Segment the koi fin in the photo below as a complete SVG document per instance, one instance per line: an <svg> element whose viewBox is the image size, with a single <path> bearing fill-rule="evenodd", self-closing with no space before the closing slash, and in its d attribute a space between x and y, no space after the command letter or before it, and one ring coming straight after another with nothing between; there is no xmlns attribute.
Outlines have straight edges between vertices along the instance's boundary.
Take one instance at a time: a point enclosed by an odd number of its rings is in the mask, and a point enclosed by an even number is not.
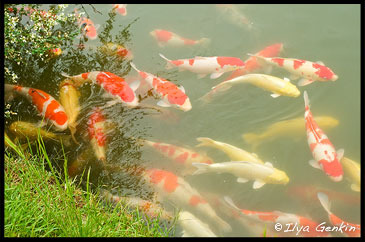
<svg viewBox="0 0 365 242"><path fill-rule="evenodd" d="M135 91L138 89L141 83L139 79L138 79L134 81L129 85L132 90Z"/></svg>
<svg viewBox="0 0 365 242"><path fill-rule="evenodd" d="M221 92L229 90L232 86L231 82L227 81L225 82L223 82L219 84L216 86L212 87L212 90L215 90L217 93L217 91Z"/></svg>
<svg viewBox="0 0 365 242"><path fill-rule="evenodd" d="M108 101L102 108L102 109L110 107L120 102L116 99L114 100Z"/></svg>
<svg viewBox="0 0 365 242"><path fill-rule="evenodd" d="M304 91L303 95L305 104L305 108L306 107L308 106L309 108L309 100L308 96L307 91Z"/></svg>
<svg viewBox="0 0 365 242"><path fill-rule="evenodd" d="M133 62L130 62L131 67L139 73L141 71L138 70Z"/></svg>
<svg viewBox="0 0 365 242"><path fill-rule="evenodd" d="M197 168L199 169L195 171L192 175L196 175L201 174L208 172L209 166L209 164L201 163L193 163L191 164Z"/></svg>
<svg viewBox="0 0 365 242"><path fill-rule="evenodd" d="M325 194L321 192L319 192L318 191L317 196L320 202L323 207L327 212L327 213L331 214L330 209L330 203L328 199L328 196Z"/></svg>
<svg viewBox="0 0 365 242"><path fill-rule="evenodd" d="M162 100L161 100L157 102L157 105L163 107L171 107L171 105L167 103Z"/></svg>
<svg viewBox="0 0 365 242"><path fill-rule="evenodd" d="M237 207L229 196L224 196L224 201L231 207L239 211L241 210Z"/></svg>
<svg viewBox="0 0 365 242"><path fill-rule="evenodd" d="M198 79L204 78L207 74L198 74Z"/></svg>
<svg viewBox="0 0 365 242"><path fill-rule="evenodd" d="M258 189L262 187L264 184L265 186L265 182L257 180L253 183L253 189Z"/></svg>
<svg viewBox="0 0 365 242"><path fill-rule="evenodd" d="M309 164L313 167L317 169L321 169L320 165L319 164L319 163L314 160L309 160Z"/></svg>
<svg viewBox="0 0 365 242"><path fill-rule="evenodd" d="M343 157L344 153L344 149L341 149L337 150L337 156L338 160L341 160Z"/></svg>
<svg viewBox="0 0 365 242"><path fill-rule="evenodd" d="M351 184L351 188L353 191L360 192L361 189L359 188L361 187L356 184Z"/></svg>
<svg viewBox="0 0 365 242"><path fill-rule="evenodd" d="M268 162L265 162L264 165L268 167L273 168L273 167L272 163Z"/></svg>
<svg viewBox="0 0 365 242"><path fill-rule="evenodd" d="M278 94L271 94L270 96L274 98L276 98L282 95Z"/></svg>
<svg viewBox="0 0 365 242"><path fill-rule="evenodd" d="M183 86L178 86L179 89L184 93L185 93L185 90Z"/></svg>
<svg viewBox="0 0 365 242"><path fill-rule="evenodd" d="M314 80L309 79L305 79L303 78L299 80L297 84L299 86L305 86L310 84L314 82Z"/></svg>
<svg viewBox="0 0 365 242"><path fill-rule="evenodd" d="M214 140L213 140L209 138L203 137L199 137L195 139L200 142L202 142L194 147L209 146L215 147L214 146Z"/></svg>
<svg viewBox="0 0 365 242"><path fill-rule="evenodd" d="M245 183L249 181L248 179L242 178L237 178L237 182L240 183Z"/></svg>
<svg viewBox="0 0 365 242"><path fill-rule="evenodd" d="M321 65L324 66L326 65L321 61L316 61L316 63Z"/></svg>
<svg viewBox="0 0 365 242"><path fill-rule="evenodd" d="M286 81L286 82L290 82L290 79L285 77L282 79Z"/></svg>
<svg viewBox="0 0 365 242"><path fill-rule="evenodd" d="M73 78L67 74L63 72L61 72L61 75L67 78L71 78L69 79Z"/></svg>
<svg viewBox="0 0 365 242"><path fill-rule="evenodd" d="M216 79L220 77L220 76L224 74L224 72L215 72L217 73L212 73L210 76L211 79Z"/></svg>
<svg viewBox="0 0 365 242"><path fill-rule="evenodd" d="M167 59L165 56L160 53L159 52L160 57L167 61L166 67L164 68L168 69L171 69L175 67L171 62L171 60Z"/></svg>

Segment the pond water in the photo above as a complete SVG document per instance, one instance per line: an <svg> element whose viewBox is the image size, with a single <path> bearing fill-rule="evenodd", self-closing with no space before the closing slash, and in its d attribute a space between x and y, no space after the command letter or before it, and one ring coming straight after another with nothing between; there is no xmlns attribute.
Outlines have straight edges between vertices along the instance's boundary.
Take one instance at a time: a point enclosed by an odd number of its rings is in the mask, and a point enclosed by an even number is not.
<svg viewBox="0 0 365 242"><path fill-rule="evenodd" d="M241 137L245 133L262 133L270 125L283 120L304 117L303 91L307 90L313 116L330 116L339 121L338 126L324 130L336 149L344 148L344 156L360 163L360 5L287 5L251 4L234 6L235 11L248 20L248 24L239 24L230 10L221 10L228 6L204 5L175 5L127 4L127 16L111 13L112 4L97 4L92 6L84 4L84 10L78 5L70 5L66 10L71 13L77 6L80 12L87 12L89 18L98 26L99 38L82 43L86 46L83 50L76 48L82 39L76 39L72 46L61 46L63 53L56 59L44 65L34 65L34 72L22 75L19 85L41 89L59 99L59 84L64 78L60 72L75 75L92 71L108 71L125 78L137 76L137 72L130 68L127 60L120 61L100 53L96 48L110 42L124 44L133 54L133 62L139 69L164 78L183 86L192 104L192 110L185 112L172 108L158 107L166 111L161 114L152 109L129 109L119 103L103 110L105 115L114 125L112 130L108 132L107 163L124 167L126 172L113 171L107 174L93 164L91 181L95 184L102 184L114 194L150 199L152 192L134 171L139 166L169 170L180 176L202 195L207 194L220 198L228 196L242 209L271 212L276 210L308 217L319 223L325 222L329 225L328 216L316 197L304 199L307 189L325 189L339 196L330 196L332 212L344 220L355 224L360 224L360 194L349 189L351 184L345 177L341 182L333 182L321 171L310 166L308 162L313 158L308 145L304 126L295 138L281 137L261 144L255 149ZM302 94L298 97L271 97L270 92L249 84L238 84L206 103L199 99L231 74L227 73L216 79L205 78L198 79L197 74L187 71L179 72L177 68L166 70L166 61L160 57L159 52L171 60L191 58L198 56L228 56L249 59L248 53L255 53L274 43L283 43L283 51L278 55L288 58L297 58L314 62L321 61L340 77L334 82L315 82L307 86L298 88ZM270 161L275 168L285 171L290 180L288 184L267 184L259 189L252 189L252 182L238 183L234 175L226 173L211 173L195 175L181 175L179 166L174 166L171 160L150 147L140 145L134 138L139 138L189 148L197 152L205 153L217 163L231 160L224 152L210 147L196 147L198 137L206 137L236 146L249 152L254 152L264 161ZM87 131L87 122L93 106L102 106L106 103L101 88L95 85L84 85L79 88L81 93L80 100L82 109L78 118L76 137L80 144L66 147L66 153L69 163L90 146ZM191 39L209 38L210 44L177 47L171 46L160 47L149 33L155 29L165 29ZM232 232L222 233L215 226L215 222L204 216L198 217L210 226L213 232L220 236L260 236L222 212L219 204L215 205L206 197L217 214L232 227ZM35 116L35 111L24 98L17 97L12 103L13 108L18 114L6 120L6 129L15 119L35 123L41 119ZM290 78L290 73L274 67L270 75ZM55 157L61 154L59 144L46 144L50 146L49 151ZM158 100L148 95L141 103L155 106ZM179 226L174 236L181 236ZM97 159L91 154L90 159L95 163ZM141 96L146 96L143 90L139 90ZM341 236L340 232L332 236Z"/></svg>

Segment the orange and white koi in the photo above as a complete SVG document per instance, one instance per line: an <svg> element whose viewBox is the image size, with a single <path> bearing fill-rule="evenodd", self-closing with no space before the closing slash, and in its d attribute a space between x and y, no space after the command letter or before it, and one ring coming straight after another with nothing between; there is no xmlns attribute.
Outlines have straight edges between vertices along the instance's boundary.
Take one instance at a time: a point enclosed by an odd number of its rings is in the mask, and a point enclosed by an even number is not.
<svg viewBox="0 0 365 242"><path fill-rule="evenodd" d="M162 29L154 29L154 30L150 32L150 35L155 38L157 42L160 47L168 46L172 46L179 47L177 46L200 45L198 44L206 45L210 43L210 39L206 38L202 38L198 40L187 39L187 38L182 37L175 33Z"/></svg>
<svg viewBox="0 0 365 242"><path fill-rule="evenodd" d="M330 81L337 81L338 77L331 69L327 67L321 62L314 63L314 62L298 59L289 58L273 57L269 58L256 55L252 55L257 57L258 61L261 61L261 64L267 64L279 67L285 69L293 75L290 78L294 80L303 77L297 84L299 86L304 86L312 83L315 81L319 81L323 82Z"/></svg>
<svg viewBox="0 0 365 242"><path fill-rule="evenodd" d="M333 226L335 226L338 228L339 232L344 233L348 236L351 237L360 237L361 230L360 225L361 224L356 224L347 222L341 219L335 215L330 211L330 204L327 196L323 193L319 192L317 195L319 200L321 204L328 214L330 222L331 222Z"/></svg>
<svg viewBox="0 0 365 242"><path fill-rule="evenodd" d="M138 197L134 197L120 196L114 195L108 191L104 189L101 189L100 194L108 201L116 204L120 203L124 204L135 210L136 209L140 210L148 216L152 218L157 218L157 217L161 219L170 220L173 218L173 214L172 214L164 209L158 204L147 200L142 199Z"/></svg>
<svg viewBox="0 0 365 242"><path fill-rule="evenodd" d="M68 118L66 113L64 109L60 103L49 94L41 90L33 88L24 87L17 85L5 84L5 92L14 92L22 95L26 97L36 108L41 116L48 120L53 124L55 128L61 131L67 129L68 125Z"/></svg>
<svg viewBox="0 0 365 242"><path fill-rule="evenodd" d="M154 91L161 99L161 100L156 104L163 107L168 107L172 106L173 107L184 111L188 111L192 108L189 97L185 93L185 89L181 86L177 86L173 83L167 80L160 77L155 76L150 73L141 71L137 69L133 62L129 63L139 74L151 87Z"/></svg>
<svg viewBox="0 0 365 242"><path fill-rule="evenodd" d="M213 164L213 162L211 158L206 155L200 154L196 152L193 150L182 147L177 146L170 144L150 141L148 140L142 140L143 144L147 145L154 148L159 152L165 156L176 162L176 164L183 165L190 174L191 172L189 171L195 171L196 169L190 164L195 163L200 163Z"/></svg>
<svg viewBox="0 0 365 242"><path fill-rule="evenodd" d="M127 4L113 4L113 10L117 10L119 14L123 15L121 16L126 16L127 14L127 8L126 10Z"/></svg>
<svg viewBox="0 0 365 242"><path fill-rule="evenodd" d="M95 154L98 160L102 161L104 165L106 162L106 142L107 138L106 134L106 130L105 126L106 120L103 114L102 113L100 108L94 108L89 118L87 123L88 127L88 132L91 144L93 148Z"/></svg>
<svg viewBox="0 0 365 242"><path fill-rule="evenodd" d="M146 181L154 187L158 197L171 202L180 208L188 210L196 215L205 219L211 219L220 231L229 232L232 230L231 226L226 222L219 217L213 209L201 195L194 189L183 179L177 176L173 173L168 171L153 168L144 171L143 176Z"/></svg>
<svg viewBox="0 0 365 242"><path fill-rule="evenodd" d="M100 25L95 25L93 21L83 16L80 17L77 11L77 9L75 9L75 14L78 20L78 24L81 30L86 37L92 40L96 39L98 35L97 30L98 29Z"/></svg>
<svg viewBox="0 0 365 242"><path fill-rule="evenodd" d="M223 57L219 56L211 57L197 57L189 59L185 59L171 60L167 59L163 54L159 54L163 59L167 61L166 69L170 69L174 67L178 67L179 71L187 70L188 71L193 72L198 74L198 78L202 78L209 74L211 79L215 79L218 78L226 72L232 71L238 69L243 68L245 64L240 58L232 57Z"/></svg>
<svg viewBox="0 0 365 242"><path fill-rule="evenodd" d="M227 81L239 76L241 76L250 73L254 71L257 71L262 68L262 64L261 66L257 61L255 56L251 56L244 62L245 64L244 68L233 71L230 76L223 81ZM278 43L269 46L258 52L254 55L266 57L271 57L276 56L281 52L283 48L283 44L282 43ZM215 94L221 91L225 91L218 88L221 86L214 86L216 87L203 96L199 99L205 101L206 103L212 100L214 94ZM269 70L265 71L269 73Z"/></svg>
<svg viewBox="0 0 365 242"><path fill-rule="evenodd" d="M298 235L306 237L326 237L331 235L326 231L322 231L317 229L320 224L308 218L298 215L289 213L285 213L280 211L265 212L259 211L255 211L243 209L238 208L233 202L231 198L225 195L224 199L228 205L235 209L240 215L252 221L262 223L262 229L265 223L271 232L275 224L281 224L282 228L288 229L290 226L293 230L290 229L290 231L294 231ZM295 236L291 233L283 232L286 230L282 230L281 236Z"/></svg>
<svg viewBox="0 0 365 242"><path fill-rule="evenodd" d="M315 168L323 170L333 181L338 182L342 180L343 176L343 169L340 161L343 157L344 151L343 149L336 151L333 145L325 134L320 128L315 121L309 108L309 101L308 96L306 91L304 91L305 113L304 117L305 119L308 144L312 153L314 160L309 161L310 165Z"/></svg>
<svg viewBox="0 0 365 242"><path fill-rule="evenodd" d="M133 59L133 55L132 52L122 45L110 42L104 45L99 48L104 54L112 56L117 56L121 58L125 58L127 60L131 60Z"/></svg>
<svg viewBox="0 0 365 242"><path fill-rule="evenodd" d="M110 72L91 71L91 72L84 73L74 76L70 76L64 73L62 75L73 80L74 80L76 88L86 82L91 82L100 86L108 93L107 96L111 97L115 100L108 102L110 106L115 103L120 102L125 104L129 107L134 107L138 106L138 97L136 96L134 91L138 88L139 82L132 83L129 87L128 83L122 78Z"/></svg>

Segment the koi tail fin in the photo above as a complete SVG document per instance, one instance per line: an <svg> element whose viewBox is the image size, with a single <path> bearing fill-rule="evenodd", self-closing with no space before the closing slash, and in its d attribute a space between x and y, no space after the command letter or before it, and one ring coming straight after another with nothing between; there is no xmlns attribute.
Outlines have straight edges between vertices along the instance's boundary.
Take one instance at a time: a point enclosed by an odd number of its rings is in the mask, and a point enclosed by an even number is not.
<svg viewBox="0 0 365 242"><path fill-rule="evenodd" d="M203 137L199 137L195 139L200 142L202 142L197 145L194 147L209 146L214 146L214 140L213 140L209 138Z"/></svg>
<svg viewBox="0 0 365 242"><path fill-rule="evenodd" d="M325 194L321 192L319 192L318 191L317 196L320 202L323 207L327 212L329 214L331 214L330 209L330 203L328 199L328 196Z"/></svg>
<svg viewBox="0 0 365 242"><path fill-rule="evenodd" d="M131 67L139 73L141 71L138 70L133 62L130 62Z"/></svg>
<svg viewBox="0 0 365 242"><path fill-rule="evenodd" d="M220 217L217 216L213 219L216 221L217 225L219 225L218 229L222 232L224 233L228 233L232 231L232 229L230 225L225 221L220 218Z"/></svg>
<svg viewBox="0 0 365 242"><path fill-rule="evenodd" d="M201 163L193 163L191 164L197 168L199 169L195 171L192 175L196 175L205 173L209 172L209 168L210 166L209 164Z"/></svg>
<svg viewBox="0 0 365 242"><path fill-rule="evenodd" d="M208 38L201 38L199 41L199 42L202 46L207 47L211 42L212 41Z"/></svg>
<svg viewBox="0 0 365 242"><path fill-rule="evenodd" d="M245 142L251 145L256 148L260 142L260 136L254 133L245 133L247 134L243 134L242 137Z"/></svg>
<svg viewBox="0 0 365 242"><path fill-rule="evenodd" d="M307 91L304 91L303 95L305 104L305 107L309 107L309 100L308 96Z"/></svg>
<svg viewBox="0 0 365 242"><path fill-rule="evenodd" d="M171 60L167 59L165 56L160 53L159 52L160 57L167 61L166 67L164 68L168 69L166 70L174 68L175 67L171 62Z"/></svg>
<svg viewBox="0 0 365 242"><path fill-rule="evenodd" d="M212 86L212 90L214 90L214 92L219 92L217 91L221 92L229 90L232 86L232 83L229 81L225 81L223 82L222 82L219 84L213 87Z"/></svg>
<svg viewBox="0 0 365 242"><path fill-rule="evenodd" d="M255 57L256 60L258 64L262 65L263 66L267 66L268 64L265 60L265 58L261 56L256 55L249 53L246 55L252 56L250 57Z"/></svg>
<svg viewBox="0 0 365 242"><path fill-rule="evenodd" d="M226 204L227 204L232 208L238 211L239 211L241 210L237 207L229 196L224 196L224 200Z"/></svg>
<svg viewBox="0 0 365 242"><path fill-rule="evenodd" d="M70 124L68 125L70 130L72 139L75 143L79 145L80 144L76 139L74 135L75 135L76 131L76 124Z"/></svg>

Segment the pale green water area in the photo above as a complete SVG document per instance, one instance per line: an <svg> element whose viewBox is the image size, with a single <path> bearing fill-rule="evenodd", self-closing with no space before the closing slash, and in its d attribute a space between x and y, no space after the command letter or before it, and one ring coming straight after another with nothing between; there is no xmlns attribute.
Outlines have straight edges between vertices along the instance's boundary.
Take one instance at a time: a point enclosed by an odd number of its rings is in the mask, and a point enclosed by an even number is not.
<svg viewBox="0 0 365 242"><path fill-rule="evenodd" d="M107 163L124 166L128 171L137 166L169 170L180 176L202 195L207 192L219 198L229 195L239 208L255 211L278 211L300 215L330 226L328 215L319 202L314 191L312 196L307 192L309 188L326 189L330 195L331 211L345 221L360 225L360 193L350 189L351 182L345 177L341 182L334 182L322 171L311 167L308 162L313 158L307 142L305 126L295 138L279 137L261 144L255 150L241 138L244 133L262 133L270 125L282 120L304 117L304 89L308 94L313 116L330 116L339 121L339 125L324 131L336 149L344 148L344 156L360 164L360 5L281 5L256 4L236 5L236 9L252 23L252 28L236 25L237 21L214 5L173 5L127 4L127 16L117 14L111 18L112 4L93 5L100 13L95 12L90 5L84 4L80 12L86 11L92 21L99 25L98 34L110 42L122 43L133 52L133 62L139 69L164 78L183 86L192 104L192 110L185 112L173 108L158 107L167 111L163 115L147 109L128 109L119 103L104 110L108 119L117 125L109 134L107 152ZM321 61L339 77L335 82L315 82L307 86L297 88L302 92L299 97L270 97L271 92L249 84L238 84L207 103L197 100L228 77L231 71L216 79L204 78L198 79L197 74L187 71L179 72L177 68L166 70L166 61L160 57L159 52L171 60L190 58L197 56L228 56L241 58L245 62L249 57L246 53L255 53L274 43L283 43L283 50L278 56L313 61ZM256 190L252 187L254 182L238 183L234 175L226 173L212 173L193 175L182 175L174 162L150 147L136 145L133 137L190 148L197 152L205 153L217 163L231 160L220 150L210 147L194 147L198 144L197 137L206 137L236 146L249 152L254 152L264 161L270 161L275 168L285 171L290 180L288 184L267 184ZM63 54L50 66L39 67L40 76L21 80L19 85L41 89L59 99L59 84L63 79L61 72L74 75L92 71L109 71L125 78L137 76L137 72L130 67L127 61L116 63L101 55L96 59L96 47L104 45L98 38L84 42L86 49L77 51L77 57L72 57L80 40L76 39L73 46L62 46ZM79 116L76 137L82 144L65 148L70 162L89 145L86 124L92 107L105 105L106 101L102 96L103 92L97 85L80 86L82 110ZM142 180L122 172L114 172L108 175L95 168L92 172L93 184L104 184L113 194L138 196L147 199L151 194ZM205 46L160 47L149 33L155 29L165 29L190 39L210 38L211 42ZM223 212L221 207L205 197L217 214L232 227L232 232L222 233L214 225L215 221L203 216L195 215L205 223L219 236L260 236ZM8 126L14 120L34 122L40 120L25 99L19 98L17 103L12 102L19 114L6 122ZM290 78L290 72L274 67L270 75ZM158 100L150 96L140 103L155 105ZM58 145L48 151L56 156L62 153ZM175 236L181 236L181 229L178 224ZM177 206L165 201L166 209ZM70 4L66 11L72 12L76 6ZM331 236L345 236L337 232ZM296 85L298 79L291 82Z"/></svg>

